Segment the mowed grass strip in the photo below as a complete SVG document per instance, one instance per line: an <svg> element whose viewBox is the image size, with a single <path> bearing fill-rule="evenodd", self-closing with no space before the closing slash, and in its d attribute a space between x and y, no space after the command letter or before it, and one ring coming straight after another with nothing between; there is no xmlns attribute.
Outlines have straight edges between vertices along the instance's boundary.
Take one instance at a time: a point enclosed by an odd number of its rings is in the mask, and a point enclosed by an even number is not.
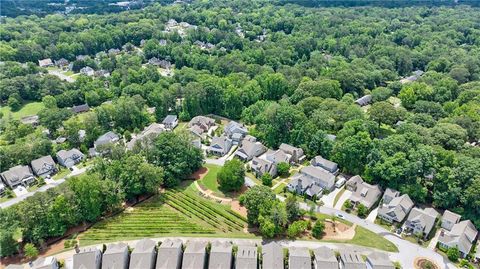
<svg viewBox="0 0 480 269"><path fill-rule="evenodd" d="M30 103L26 103L26 104L22 106L20 110L15 112L12 112L10 107L8 106L3 106L0 108L0 112L2 112L5 118L7 118L11 115L12 118L17 120L22 118L23 117L35 115L46 106L41 102L32 102Z"/></svg>

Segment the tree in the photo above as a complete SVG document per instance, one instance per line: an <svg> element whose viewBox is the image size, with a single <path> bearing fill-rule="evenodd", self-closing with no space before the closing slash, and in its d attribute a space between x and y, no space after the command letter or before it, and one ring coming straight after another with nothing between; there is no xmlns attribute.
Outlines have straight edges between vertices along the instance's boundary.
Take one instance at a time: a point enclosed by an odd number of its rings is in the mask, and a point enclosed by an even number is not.
<svg viewBox="0 0 480 269"><path fill-rule="evenodd" d="M20 109L22 105L20 99L13 96L10 96L8 99L7 105L11 108L12 111L16 111L20 110Z"/></svg>
<svg viewBox="0 0 480 269"><path fill-rule="evenodd" d="M239 160L235 158L231 160L226 162L225 164L220 170L217 175L217 180L219 184L219 188L223 191L229 192L232 191L237 191L241 189L244 184L245 180L245 169L243 163Z"/></svg>
<svg viewBox="0 0 480 269"><path fill-rule="evenodd" d="M432 131L432 136L434 143L442 146L446 149L457 150L466 142L467 138L467 131L460 126L456 124L448 123L439 123L433 127L431 133Z"/></svg>
<svg viewBox="0 0 480 269"><path fill-rule="evenodd" d="M14 232L10 229L2 228L2 232L0 234L0 256L5 257L15 254L18 250L18 242L13 238L14 234Z"/></svg>
<svg viewBox="0 0 480 269"><path fill-rule="evenodd" d="M368 134L362 131L355 135L346 138L342 141L336 143L333 152L333 160L337 162L346 172L353 174L363 174L364 167L367 162L367 157L372 147L372 142Z"/></svg>
<svg viewBox="0 0 480 269"><path fill-rule="evenodd" d="M287 218L290 223L299 219L301 216L302 215L299 204L295 197L293 196L289 196L285 201L286 206Z"/></svg>
<svg viewBox="0 0 480 269"><path fill-rule="evenodd" d="M39 252L35 245L34 245L31 243L26 243L24 247L24 253L27 258L32 259L38 256Z"/></svg>
<svg viewBox="0 0 480 269"><path fill-rule="evenodd" d="M314 238L320 239L322 236L325 228L325 224L323 220L317 220L314 225L312 229L312 234Z"/></svg>
<svg viewBox="0 0 480 269"><path fill-rule="evenodd" d="M380 125L383 124L392 125L398 121L398 114L394 106L388 102L384 101L380 101L380 102L375 103L370 107L368 111L370 116L370 119L376 122Z"/></svg>
<svg viewBox="0 0 480 269"><path fill-rule="evenodd" d="M269 187L257 185L251 188L244 193L240 198L240 203L246 207L247 211L247 219L250 224L259 225L259 217L261 213L268 214L275 200L276 200L275 195Z"/></svg>
<svg viewBox="0 0 480 269"><path fill-rule="evenodd" d="M290 165L288 163L284 162L281 162L277 164L277 172L279 176L284 177L288 177L290 168Z"/></svg>
<svg viewBox="0 0 480 269"><path fill-rule="evenodd" d="M261 180L263 185L271 187L272 185L273 178L272 177L269 173L265 173L261 176Z"/></svg>
<svg viewBox="0 0 480 269"><path fill-rule="evenodd" d="M359 217L363 218L367 216L368 212L368 208L362 204L359 204L357 207L357 213Z"/></svg>
<svg viewBox="0 0 480 269"><path fill-rule="evenodd" d="M260 230L261 234L267 238L271 238L275 236L275 226L273 222L268 218L264 218L262 215L259 219L260 223Z"/></svg>
<svg viewBox="0 0 480 269"><path fill-rule="evenodd" d="M301 234L302 233L307 229L307 222L302 220L298 220L300 221L296 221L289 225L288 229L287 230L287 236L290 238L294 238Z"/></svg>
<svg viewBox="0 0 480 269"><path fill-rule="evenodd" d="M460 253L457 247L450 247L447 251L447 256L451 262L457 262L460 256Z"/></svg>

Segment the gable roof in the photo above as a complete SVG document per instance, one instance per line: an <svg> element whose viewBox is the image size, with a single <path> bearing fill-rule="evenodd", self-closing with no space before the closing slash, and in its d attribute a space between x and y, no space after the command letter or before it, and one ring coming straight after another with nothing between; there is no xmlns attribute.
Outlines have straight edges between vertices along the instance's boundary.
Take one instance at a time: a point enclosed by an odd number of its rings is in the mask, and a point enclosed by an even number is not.
<svg viewBox="0 0 480 269"><path fill-rule="evenodd" d="M441 233L438 241L446 244L450 246L457 246L460 251L464 253L469 253L472 247L474 241L478 233L478 232L473 224L470 220L464 220L454 225L450 232L446 232L442 230L442 233Z"/></svg>
<svg viewBox="0 0 480 269"><path fill-rule="evenodd" d="M86 269L97 268L97 262L101 262L101 251L99 249L95 248L85 248L80 250L80 252L73 255L73 269ZM97 260L97 256L99 256L100 258L99 260Z"/></svg>
<svg viewBox="0 0 480 269"><path fill-rule="evenodd" d="M372 100L372 96L370 95L366 95L362 97L356 100L355 99L355 104L362 106L368 105Z"/></svg>
<svg viewBox="0 0 480 269"><path fill-rule="evenodd" d="M449 210L445 210L443 215L442 217L442 221L447 221L453 223L458 223L461 218L461 216L460 215L450 211Z"/></svg>
<svg viewBox="0 0 480 269"><path fill-rule="evenodd" d="M423 232L427 234L428 235L434 226L437 218L438 218L439 214L439 213L434 210L436 209L430 208L422 209L414 207L410 212L407 219L407 223L413 225L417 226L422 227Z"/></svg>
<svg viewBox="0 0 480 269"><path fill-rule="evenodd" d="M262 143L258 142L252 142L248 140L244 140L241 145L239 149L237 150L236 154L242 157L243 158L251 158L256 157L265 152L266 148Z"/></svg>
<svg viewBox="0 0 480 269"><path fill-rule="evenodd" d="M72 112L76 113L80 113L89 111L90 108L88 104L81 104L83 105L73 106L71 110L72 110Z"/></svg>
<svg viewBox="0 0 480 269"><path fill-rule="evenodd" d="M163 124L168 125L166 124L171 124L177 121L177 115L167 115L162 122Z"/></svg>
<svg viewBox="0 0 480 269"><path fill-rule="evenodd" d="M210 146L210 148L214 148L223 150L227 150L229 141L229 137L228 139L227 137L222 135L223 136L217 137L219 136L214 136L212 139Z"/></svg>
<svg viewBox="0 0 480 269"><path fill-rule="evenodd" d="M182 269L194 269L203 268L205 264L207 242L199 241L192 241L188 243L183 256L183 260Z"/></svg>
<svg viewBox="0 0 480 269"><path fill-rule="evenodd" d="M119 136L115 133L111 131L110 131L106 133L97 138L97 139L94 143L96 146L105 144L114 142L119 140Z"/></svg>
<svg viewBox="0 0 480 269"><path fill-rule="evenodd" d="M382 192L378 185L372 185L365 182L364 183L363 179L358 175L351 178L346 182L347 186L355 186L355 189L352 194L350 198L351 201L362 204L368 208L371 208L381 196Z"/></svg>
<svg viewBox="0 0 480 269"><path fill-rule="evenodd" d="M51 256L49 257L40 257L35 260L32 265L33 265L33 269L47 269L56 268L57 262L56 258Z"/></svg>
<svg viewBox="0 0 480 269"><path fill-rule="evenodd" d="M406 216L414 205L413 201L412 201L408 195L409 194L404 194L404 195L397 197L393 198L390 202L391 203L381 205L381 206L378 211L379 216L380 215L387 215L396 221L401 222Z"/></svg>
<svg viewBox="0 0 480 269"><path fill-rule="evenodd" d="M120 242L121 243L112 244L108 245L106 250L103 255L102 262L102 269L109 269L126 268L128 264L124 264L127 262L124 258L126 254L128 257L128 245L124 243Z"/></svg>
<svg viewBox="0 0 480 269"><path fill-rule="evenodd" d="M40 67L49 66L49 65L53 65L53 63L51 59L50 58L46 58L46 59L39 60L38 62Z"/></svg>
<svg viewBox="0 0 480 269"><path fill-rule="evenodd" d="M240 245L238 247L236 261L236 269L256 269L257 267L257 247L251 246L244 246Z"/></svg>
<svg viewBox="0 0 480 269"><path fill-rule="evenodd" d="M126 145L127 149L132 149L138 141L143 141L148 138L154 138L158 136L161 133L166 130L163 124L153 123L148 126L144 128L144 130L129 141Z"/></svg>
<svg viewBox="0 0 480 269"><path fill-rule="evenodd" d="M367 256L367 261L376 269L393 269L395 268L393 264L386 253L376 252L372 252L371 254Z"/></svg>
<svg viewBox="0 0 480 269"><path fill-rule="evenodd" d="M31 162L31 166L33 171L36 175L40 175L46 173L47 173L55 169L55 163L53 159L50 155L47 155L34 160Z"/></svg>
<svg viewBox="0 0 480 269"><path fill-rule="evenodd" d="M279 149L279 150L274 151L269 149L266 153L265 156L266 159L272 162L277 164L282 162L289 163L290 163L291 155L290 155Z"/></svg>
<svg viewBox="0 0 480 269"><path fill-rule="evenodd" d="M236 133L239 133L243 135L248 133L248 131L246 127L242 124L239 123L235 121L230 121L224 128L224 132L229 136L230 136Z"/></svg>
<svg viewBox="0 0 480 269"><path fill-rule="evenodd" d="M209 127L213 126L215 124L215 120L211 118L204 116L197 116L193 118L192 118L188 124L189 127L196 125L200 126L205 131L207 131Z"/></svg>
<svg viewBox="0 0 480 269"><path fill-rule="evenodd" d="M271 171L274 164L271 162L267 160L256 157L254 157L252 161L252 169L262 173L268 173Z"/></svg>
<svg viewBox="0 0 480 269"><path fill-rule="evenodd" d="M29 167L27 166L23 166L19 165L14 167L13 167L6 171L0 174L3 177L7 184L11 186L19 184L24 179L31 177L33 177L33 175Z"/></svg>
<svg viewBox="0 0 480 269"><path fill-rule="evenodd" d="M284 263L283 248L277 243L273 241L271 242L263 245L262 248L262 256L263 268L266 269L283 269L284 267Z"/></svg>
<svg viewBox="0 0 480 269"><path fill-rule="evenodd" d="M318 166L332 173L336 172L338 169L338 164L332 161L326 159L319 155L319 156L314 157L311 162L312 165L314 166Z"/></svg>
<svg viewBox="0 0 480 269"><path fill-rule="evenodd" d="M303 247L293 247L289 248L289 268L302 269L310 269L312 268L311 263L311 257L308 249Z"/></svg>
<svg viewBox="0 0 480 269"><path fill-rule="evenodd" d="M156 244L154 240L148 239L143 239L138 241L134 249L131 254L130 259L130 264L129 269L150 269L154 265L155 259L155 248Z"/></svg>
<svg viewBox="0 0 480 269"><path fill-rule="evenodd" d="M293 146L285 143L282 143L279 148L280 149L284 151L284 152L288 154L292 154L296 153L298 158L304 155L303 149L296 147Z"/></svg>
<svg viewBox="0 0 480 269"><path fill-rule="evenodd" d="M341 261L345 264L345 268L352 269L365 269L366 267L365 263L363 259L359 253L350 251L341 251L339 256Z"/></svg>
<svg viewBox="0 0 480 269"><path fill-rule="evenodd" d="M227 242L219 242L217 241L213 243L211 248L209 260L209 264L208 268L211 269L218 269L231 268L233 258L232 253L233 248L231 243Z"/></svg>
<svg viewBox="0 0 480 269"><path fill-rule="evenodd" d="M335 175L334 175L323 169L318 167L312 166L304 166L300 171L300 173L311 177L321 182L327 189L331 189L334 186L335 182Z"/></svg>
<svg viewBox="0 0 480 269"><path fill-rule="evenodd" d="M338 269L338 262L336 258L335 254L333 250L327 247L321 247L314 250L314 255L316 266L316 268L327 269Z"/></svg>
<svg viewBox="0 0 480 269"><path fill-rule="evenodd" d="M83 157L84 155L82 152L75 148L73 148L69 150L61 150L56 153L57 158L60 158L64 160L70 159L74 159L79 157Z"/></svg>
<svg viewBox="0 0 480 269"><path fill-rule="evenodd" d="M177 254L182 252L182 241L177 239L175 240L165 239L167 240L163 241L158 250L156 265L155 269L168 269L177 268L181 262L181 254L180 256Z"/></svg>

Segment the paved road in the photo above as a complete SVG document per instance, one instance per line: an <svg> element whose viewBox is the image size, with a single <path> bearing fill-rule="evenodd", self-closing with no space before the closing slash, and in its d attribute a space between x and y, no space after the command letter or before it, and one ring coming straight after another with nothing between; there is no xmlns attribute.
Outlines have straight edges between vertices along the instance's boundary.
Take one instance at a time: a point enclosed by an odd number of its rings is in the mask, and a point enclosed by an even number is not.
<svg viewBox="0 0 480 269"><path fill-rule="evenodd" d="M64 178L59 179L52 182L48 184L46 184L42 186L35 191L26 193L26 194L13 198L7 201L0 204L0 208L6 208L18 203L33 195L38 192L44 192L51 188L53 188L59 185L64 182L65 182L65 178L71 177L74 176L79 175L85 172L89 167L85 167L80 169L75 169L68 175Z"/></svg>
<svg viewBox="0 0 480 269"><path fill-rule="evenodd" d="M62 80L69 82L70 82L70 83L75 81L76 80L71 77L66 75L56 70L48 70L48 73L52 75L56 76Z"/></svg>

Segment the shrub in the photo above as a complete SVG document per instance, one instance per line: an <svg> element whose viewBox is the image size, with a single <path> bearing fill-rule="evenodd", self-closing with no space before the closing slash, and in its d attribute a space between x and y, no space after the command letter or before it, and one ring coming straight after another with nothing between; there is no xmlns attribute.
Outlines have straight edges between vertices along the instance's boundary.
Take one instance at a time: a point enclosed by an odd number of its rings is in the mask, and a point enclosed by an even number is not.
<svg viewBox="0 0 480 269"><path fill-rule="evenodd" d="M287 230L287 236L291 238L295 238L296 237L305 231L307 227L307 223L308 222L300 220L302 221L296 221L289 225L288 229Z"/></svg>
<svg viewBox="0 0 480 269"><path fill-rule="evenodd" d="M364 204L359 204L357 208L357 213L359 217L363 218L367 216L368 212L368 208L363 205Z"/></svg>
<svg viewBox="0 0 480 269"><path fill-rule="evenodd" d="M447 257L453 262L457 262L460 256L460 255L459 251L457 247L452 247L454 248L449 248L447 251Z"/></svg>
<svg viewBox="0 0 480 269"><path fill-rule="evenodd" d="M272 186L272 182L273 180L272 176L268 173L264 173L261 178L262 184L266 186Z"/></svg>
<svg viewBox="0 0 480 269"><path fill-rule="evenodd" d="M290 165L288 163L284 162L279 162L277 166L277 172L279 176L283 177L287 177L289 175Z"/></svg>
<svg viewBox="0 0 480 269"><path fill-rule="evenodd" d="M31 243L26 243L24 247L24 253L26 257L31 259L37 257L39 253L38 248L37 250L36 246Z"/></svg>
<svg viewBox="0 0 480 269"><path fill-rule="evenodd" d="M321 220L317 220L319 221L316 221L314 226L312 230L312 233L313 237L317 238L317 239L321 238L325 228L325 225L323 221Z"/></svg>

